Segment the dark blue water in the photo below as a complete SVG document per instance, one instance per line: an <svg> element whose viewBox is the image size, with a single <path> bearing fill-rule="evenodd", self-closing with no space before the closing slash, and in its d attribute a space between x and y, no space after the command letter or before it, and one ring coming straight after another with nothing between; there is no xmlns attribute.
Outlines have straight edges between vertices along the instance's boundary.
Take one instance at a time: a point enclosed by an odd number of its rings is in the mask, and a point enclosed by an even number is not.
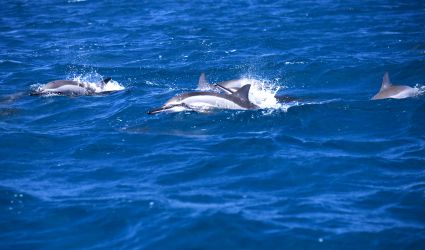
<svg viewBox="0 0 425 250"><path fill-rule="evenodd" d="M421 1L233 1L225 2L207 1L187 2L160 1L12 1L2 0L0 13L0 249L425 249L425 96L410 99L369 101L380 87L384 71L389 71L393 82L421 88L425 83L425 3ZM205 72L211 83L249 76L269 83L283 94L298 96L309 100L285 109L242 111L187 112L149 116L145 111L159 106L176 94L195 89L200 72ZM37 97L27 95L32 85L59 79L110 77L127 89L108 95L77 97Z"/></svg>

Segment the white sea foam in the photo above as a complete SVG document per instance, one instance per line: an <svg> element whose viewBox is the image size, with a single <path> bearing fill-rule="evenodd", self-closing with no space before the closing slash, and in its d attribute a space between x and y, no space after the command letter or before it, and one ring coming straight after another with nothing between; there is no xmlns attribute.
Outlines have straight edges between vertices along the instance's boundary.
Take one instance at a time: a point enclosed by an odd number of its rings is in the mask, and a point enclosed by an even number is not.
<svg viewBox="0 0 425 250"><path fill-rule="evenodd" d="M240 79L241 86L247 84L251 84L251 88L249 94L249 98L251 102L258 106L262 109L262 113L265 115L271 114L276 111L282 111L287 112L289 108L299 106L306 105L321 104L338 100L336 99L329 100L323 101L301 101L279 102L275 97L277 92L281 89L285 89L287 87L278 84L278 78L274 81L266 80L260 80L250 77ZM425 91L425 87L424 85L423 91Z"/></svg>
<svg viewBox="0 0 425 250"><path fill-rule="evenodd" d="M417 91L418 95L423 95L425 92L425 85L416 84L414 87Z"/></svg>
<svg viewBox="0 0 425 250"><path fill-rule="evenodd" d="M117 91L123 90L126 88L125 87L116 81L112 79L108 83L103 85L101 84L104 77L101 75L97 73L90 73L88 74L72 76L72 80L80 82L95 90L95 93L100 93L104 92Z"/></svg>
<svg viewBox="0 0 425 250"><path fill-rule="evenodd" d="M276 110L282 110L286 111L292 104L286 103L279 103L275 96L278 91L283 87L276 84L278 83L272 81L266 80L260 80L252 78L242 78L240 81L242 86L247 84L251 84L251 88L249 94L249 98L252 103L258 106L262 109L265 109L267 114Z"/></svg>

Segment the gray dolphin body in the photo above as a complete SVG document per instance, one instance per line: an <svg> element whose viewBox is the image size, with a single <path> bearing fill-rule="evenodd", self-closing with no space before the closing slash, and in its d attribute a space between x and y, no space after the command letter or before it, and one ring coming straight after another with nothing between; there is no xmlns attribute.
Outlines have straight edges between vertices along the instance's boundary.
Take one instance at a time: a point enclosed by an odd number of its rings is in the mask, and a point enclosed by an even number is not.
<svg viewBox="0 0 425 250"><path fill-rule="evenodd" d="M154 114L165 111L176 112L186 110L192 110L219 109L245 110L252 109L258 109L259 107L248 100L248 95L251 85L247 84L234 93L230 94L224 94L213 92L207 92L203 91L195 92L184 93L176 96L167 101L162 107L148 111L147 114Z"/></svg>
<svg viewBox="0 0 425 250"><path fill-rule="evenodd" d="M231 94L237 91L242 87L248 84L253 85L251 84L255 84L260 85L262 82L258 80L254 79L246 78L237 79L226 81L220 82L215 84L211 84L207 81L204 73L202 73L199 78L198 84L198 88L196 89L203 90L211 90L219 92L222 91L228 94ZM275 99L276 98L278 102L286 102L299 101L302 99L294 97L283 95L275 95Z"/></svg>
<svg viewBox="0 0 425 250"><path fill-rule="evenodd" d="M383 99L390 98L400 99L405 98L417 96L419 94L419 90L418 89L403 85L393 85L390 80L388 72L385 72L384 75L382 83L381 88L378 93L371 98L373 100Z"/></svg>
<svg viewBox="0 0 425 250"><path fill-rule="evenodd" d="M39 87L30 94L33 95L46 95L53 94L71 96L89 95L94 94L96 90L88 84L87 84L72 80L54 80L56 81L49 82ZM102 80L101 85L102 87L112 79L109 77Z"/></svg>
<svg viewBox="0 0 425 250"><path fill-rule="evenodd" d="M261 84L261 82L255 79L243 78L220 82L215 84L211 84L207 81L204 73L202 73L199 78L198 84L198 88L196 89L203 90L209 90L218 91L218 92L222 91L228 94L231 94L237 91L242 87L248 84L252 85L253 84Z"/></svg>

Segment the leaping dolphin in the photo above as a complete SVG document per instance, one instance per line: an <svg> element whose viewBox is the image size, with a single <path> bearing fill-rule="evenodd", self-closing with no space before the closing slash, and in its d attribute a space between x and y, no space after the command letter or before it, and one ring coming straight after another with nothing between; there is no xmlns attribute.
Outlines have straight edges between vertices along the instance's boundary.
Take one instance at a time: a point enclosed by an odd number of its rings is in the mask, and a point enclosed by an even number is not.
<svg viewBox="0 0 425 250"><path fill-rule="evenodd" d="M30 95L43 95L54 94L71 96L88 95L94 94L96 91L96 89L88 84L80 82L73 80L54 80L56 81L49 82L39 87L35 90L30 93ZM101 81L101 89L112 79L108 77Z"/></svg>
<svg viewBox="0 0 425 250"><path fill-rule="evenodd" d="M391 98L399 99L417 96L419 94L419 90L418 89L403 85L393 85L390 80L388 72L385 72L384 75L382 83L381 88L378 93L371 98L373 100Z"/></svg>
<svg viewBox="0 0 425 250"><path fill-rule="evenodd" d="M162 107L148 111L147 114L154 114L165 111L176 112L187 110L201 110L217 108L220 109L245 110L252 109L258 109L258 106L249 101L248 95L251 85L249 84L244 86L237 91L231 94L225 94L213 92L208 92L202 91L196 92L192 92L180 94L172 98L165 103Z"/></svg>
<svg viewBox="0 0 425 250"><path fill-rule="evenodd" d="M199 78L197 90L212 90L218 92L223 92L229 94L231 94L237 91L242 87L246 85L251 84L249 85L255 84L259 86L262 82L258 80L254 79L246 78L237 79L225 81L214 84L211 84L206 80L205 73L201 73L201 74ZM299 101L302 99L294 97L285 95L275 95L276 100L279 102L286 102Z"/></svg>

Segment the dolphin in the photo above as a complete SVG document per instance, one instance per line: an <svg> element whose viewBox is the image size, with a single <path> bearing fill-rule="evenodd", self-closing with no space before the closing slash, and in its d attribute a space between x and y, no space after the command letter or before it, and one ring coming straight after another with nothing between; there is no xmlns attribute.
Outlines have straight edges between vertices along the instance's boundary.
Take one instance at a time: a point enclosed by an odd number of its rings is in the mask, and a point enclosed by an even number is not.
<svg viewBox="0 0 425 250"><path fill-rule="evenodd" d="M237 91L242 87L249 84L251 85L256 84L261 84L261 82L255 79L245 78L237 79L226 81L221 82L214 84L209 83L206 79L205 74L206 73L201 73L200 77L199 78L197 90L212 90L218 92L223 92L229 94L231 94Z"/></svg>
<svg viewBox="0 0 425 250"><path fill-rule="evenodd" d="M201 110L217 108L220 109L245 110L254 109L258 109L258 106L249 101L248 96L251 85L249 84L242 87L237 91L231 94L225 94L213 92L208 92L202 91L185 93L177 95L166 102L162 107L151 110L146 113L150 114L154 114L165 111L177 112L185 110Z"/></svg>
<svg viewBox="0 0 425 250"><path fill-rule="evenodd" d="M383 78L382 84L380 89L378 93L371 98L371 100L374 100L390 98L400 99L405 98L417 96L419 94L419 90L418 89L403 85L393 85L390 80L388 72L385 72Z"/></svg>
<svg viewBox="0 0 425 250"><path fill-rule="evenodd" d="M30 93L30 95L43 95L54 94L72 96L86 95L90 95L95 93L96 89L89 85L84 83L73 80L54 80L56 81L49 82L37 88L37 89ZM101 81L101 89L112 79L108 77Z"/></svg>
<svg viewBox="0 0 425 250"><path fill-rule="evenodd" d="M262 82L258 80L249 78L244 78L225 81L214 84L211 84L206 80L205 73L201 73L200 77L199 78L197 90L210 90L218 92L223 92L229 94L231 94L237 91L242 87L248 84L253 85L251 84L255 84L259 86ZM299 101L302 99L294 97L285 95L275 95L276 100L279 102L286 102Z"/></svg>

